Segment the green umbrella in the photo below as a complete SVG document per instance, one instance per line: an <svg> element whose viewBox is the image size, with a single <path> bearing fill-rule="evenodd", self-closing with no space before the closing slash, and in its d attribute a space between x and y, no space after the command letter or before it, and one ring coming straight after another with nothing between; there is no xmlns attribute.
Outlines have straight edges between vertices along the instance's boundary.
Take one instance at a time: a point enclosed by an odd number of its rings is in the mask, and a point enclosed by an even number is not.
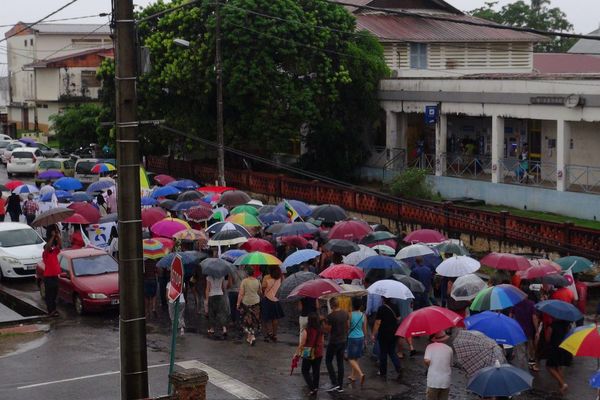
<svg viewBox="0 0 600 400"><path fill-rule="evenodd" d="M585 271L593 267L593 262L586 258L577 256L569 256L563 257L553 261L561 266L562 270L565 271L572 267L572 272L577 273Z"/></svg>
<svg viewBox="0 0 600 400"><path fill-rule="evenodd" d="M389 232L385 231L377 231L375 232L371 232L364 237L360 242L361 244L365 244L365 245L379 242L389 240L393 240L397 238L397 236Z"/></svg>
<svg viewBox="0 0 600 400"><path fill-rule="evenodd" d="M237 259L235 263L237 265L281 265L283 262L276 257L267 253L256 251L257 252L252 252L245 255Z"/></svg>
<svg viewBox="0 0 600 400"><path fill-rule="evenodd" d="M463 256L465 255L469 255L469 251L463 246L459 244L452 242L447 241L441 243L434 246L439 252L441 254L447 253L455 255L459 255Z"/></svg>
<svg viewBox="0 0 600 400"><path fill-rule="evenodd" d="M259 214L258 210L254 207L250 205L241 205L234 208L230 211L230 215L233 215L241 213L247 213L257 217Z"/></svg>

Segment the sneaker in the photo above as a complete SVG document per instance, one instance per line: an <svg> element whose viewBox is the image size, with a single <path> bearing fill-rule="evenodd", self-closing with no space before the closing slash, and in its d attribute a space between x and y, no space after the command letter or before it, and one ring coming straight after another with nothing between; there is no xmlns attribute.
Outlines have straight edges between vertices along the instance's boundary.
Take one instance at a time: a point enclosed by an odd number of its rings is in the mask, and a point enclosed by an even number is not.
<svg viewBox="0 0 600 400"><path fill-rule="evenodd" d="M343 393L344 391L343 387L339 386L336 390L337 393Z"/></svg>
<svg viewBox="0 0 600 400"><path fill-rule="evenodd" d="M337 391L342 388L338 385L333 385L324 391L328 392L332 392Z"/></svg>

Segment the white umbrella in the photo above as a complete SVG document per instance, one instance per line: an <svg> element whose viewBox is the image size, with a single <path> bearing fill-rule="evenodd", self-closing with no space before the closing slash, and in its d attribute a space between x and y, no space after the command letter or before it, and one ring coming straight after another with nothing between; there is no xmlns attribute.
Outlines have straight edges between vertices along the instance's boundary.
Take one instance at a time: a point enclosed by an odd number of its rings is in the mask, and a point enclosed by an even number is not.
<svg viewBox="0 0 600 400"><path fill-rule="evenodd" d="M359 244L360 250L351 253L343 257L343 263L351 265L356 265L363 260L369 257L378 255L376 251L369 247L361 244Z"/></svg>
<svg viewBox="0 0 600 400"><path fill-rule="evenodd" d="M453 284L451 292L451 297L457 301L469 301L475 298L480 291L487 287L486 282L481 279L481 278L474 274L468 274L457 278Z"/></svg>
<svg viewBox="0 0 600 400"><path fill-rule="evenodd" d="M367 291L372 294L376 294L388 298L394 298L404 300L409 299L413 299L414 296L407 286L400 282L394 280L385 279L376 282L368 287Z"/></svg>
<svg viewBox="0 0 600 400"><path fill-rule="evenodd" d="M389 246L385 245L377 245L372 247L373 250L378 251L380 255L390 256L394 256L396 252L395 249Z"/></svg>
<svg viewBox="0 0 600 400"><path fill-rule="evenodd" d="M447 277L459 277L476 272L480 267L479 261L467 256L453 256L443 261L436 269L436 271L439 275Z"/></svg>
<svg viewBox="0 0 600 400"><path fill-rule="evenodd" d="M430 248L422 244L414 244L403 248L396 254L395 258L399 260L415 257L422 256L436 253Z"/></svg>

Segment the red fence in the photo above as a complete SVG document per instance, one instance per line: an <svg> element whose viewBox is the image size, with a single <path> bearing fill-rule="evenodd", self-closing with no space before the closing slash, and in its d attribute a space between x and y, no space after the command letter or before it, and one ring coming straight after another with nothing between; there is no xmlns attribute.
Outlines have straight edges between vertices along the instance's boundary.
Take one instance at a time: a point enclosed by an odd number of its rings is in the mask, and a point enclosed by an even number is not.
<svg viewBox="0 0 600 400"><path fill-rule="evenodd" d="M579 255L600 260L600 230L577 227L569 223L556 223L516 216L506 212L495 213L457 206L449 202L443 204L425 201L409 201L399 198L392 198L384 194L366 193L359 188L347 187L343 188L316 181L303 180L278 174L228 169L226 173L226 180L228 185L280 199L285 198L301 200L313 204L337 204L348 210L393 220L400 226L415 225L443 230L452 236L462 232L475 236L498 240L505 243L515 243L539 249L555 250L562 254ZM216 180L216 168L202 164L153 156L148 156L147 165L149 171L193 179L205 182L212 182Z"/></svg>

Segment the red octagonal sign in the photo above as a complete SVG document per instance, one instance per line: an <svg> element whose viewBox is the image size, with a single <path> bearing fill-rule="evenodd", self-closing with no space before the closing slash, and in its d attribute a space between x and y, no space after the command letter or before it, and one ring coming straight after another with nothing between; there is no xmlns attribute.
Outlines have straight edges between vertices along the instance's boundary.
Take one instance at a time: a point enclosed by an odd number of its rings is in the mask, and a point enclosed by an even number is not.
<svg viewBox="0 0 600 400"><path fill-rule="evenodd" d="M173 258L171 263L170 286L168 294L169 301L174 301L178 298L182 291L183 279L183 265L181 256L177 255Z"/></svg>

